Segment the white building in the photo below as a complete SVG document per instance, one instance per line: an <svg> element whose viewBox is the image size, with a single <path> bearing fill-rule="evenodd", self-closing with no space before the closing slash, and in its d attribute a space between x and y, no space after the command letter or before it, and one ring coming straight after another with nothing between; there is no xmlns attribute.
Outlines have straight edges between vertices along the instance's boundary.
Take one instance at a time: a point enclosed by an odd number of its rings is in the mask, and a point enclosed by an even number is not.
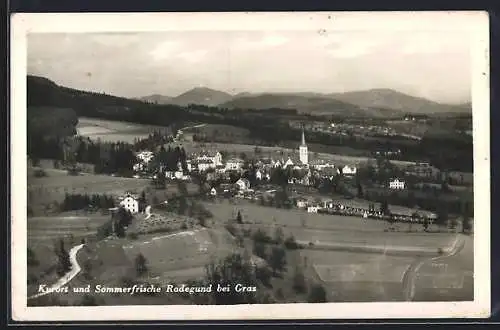
<svg viewBox="0 0 500 330"><path fill-rule="evenodd" d="M202 172L206 171L211 168L215 168L216 166L216 165L213 161L209 159L204 159L206 160L199 160L198 163L198 171Z"/></svg>
<svg viewBox="0 0 500 330"><path fill-rule="evenodd" d="M152 160L154 156L153 152L149 151L141 151L136 154L136 157L142 161L143 162L147 164L148 163Z"/></svg>
<svg viewBox="0 0 500 330"><path fill-rule="evenodd" d="M308 203L307 199L300 198L298 199L297 200L296 204L298 208L306 208Z"/></svg>
<svg viewBox="0 0 500 330"><path fill-rule="evenodd" d="M310 213L318 213L319 207L317 206L308 206L307 208L307 212Z"/></svg>
<svg viewBox="0 0 500 330"><path fill-rule="evenodd" d="M133 170L136 172L140 172L144 170L145 168L145 164L143 163L138 163L133 165Z"/></svg>
<svg viewBox="0 0 500 330"><path fill-rule="evenodd" d="M290 166L294 166L294 164L290 157L288 157L287 161L284 163L283 168L286 168Z"/></svg>
<svg viewBox="0 0 500 330"><path fill-rule="evenodd" d="M248 190L250 188L250 184L249 180L248 180L244 178L240 178L235 184L238 186L239 190Z"/></svg>
<svg viewBox="0 0 500 330"><path fill-rule="evenodd" d="M138 213L139 211L139 204L138 199L134 196L130 194L127 194L120 202L119 204L131 213L134 214Z"/></svg>
<svg viewBox="0 0 500 330"><path fill-rule="evenodd" d="M233 159L229 159L226 163L226 170L234 170L238 171L243 167L244 163L245 162L241 159L237 158L231 158Z"/></svg>
<svg viewBox="0 0 500 330"><path fill-rule="evenodd" d="M299 157L302 164L307 165L308 163L308 148L305 141L305 135L303 127L302 129L302 139L301 144L299 147Z"/></svg>
<svg viewBox="0 0 500 330"><path fill-rule="evenodd" d="M214 165L214 167L222 164L222 154L219 152L217 152L213 154L209 153L202 153L199 157L198 155L197 159L199 163L205 161L211 161Z"/></svg>
<svg viewBox="0 0 500 330"><path fill-rule="evenodd" d="M405 189L405 181L403 181L398 179L394 179L389 182L389 188L392 189Z"/></svg>
<svg viewBox="0 0 500 330"><path fill-rule="evenodd" d="M357 168L354 166L347 165L342 168L342 174L345 175L355 175L357 172Z"/></svg>

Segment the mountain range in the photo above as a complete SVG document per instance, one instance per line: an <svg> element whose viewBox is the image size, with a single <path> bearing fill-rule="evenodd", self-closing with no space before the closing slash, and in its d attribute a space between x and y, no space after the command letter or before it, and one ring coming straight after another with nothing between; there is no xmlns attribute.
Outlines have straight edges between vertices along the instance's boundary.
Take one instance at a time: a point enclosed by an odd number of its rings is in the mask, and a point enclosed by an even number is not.
<svg viewBox="0 0 500 330"><path fill-rule="evenodd" d="M245 92L234 95L224 92L202 87L196 87L176 97L169 97L156 94L139 98L143 101L161 104L189 105L194 104L209 106L217 106L232 109L268 109L272 108L293 109L303 113L322 114L333 114L350 112L354 115L370 113L372 115L387 115L401 113L427 114L454 113L472 113L471 103L457 104L445 104L418 97L413 96L389 89L374 89L341 93L334 93L326 94L309 92L295 93L253 93Z"/></svg>

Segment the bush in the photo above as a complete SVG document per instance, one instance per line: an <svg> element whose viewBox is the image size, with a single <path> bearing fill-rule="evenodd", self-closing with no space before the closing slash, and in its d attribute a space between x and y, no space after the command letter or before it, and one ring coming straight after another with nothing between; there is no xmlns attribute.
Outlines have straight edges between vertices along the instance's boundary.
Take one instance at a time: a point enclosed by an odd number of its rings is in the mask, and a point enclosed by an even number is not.
<svg viewBox="0 0 500 330"><path fill-rule="evenodd" d="M138 234L134 232L132 232L128 234L128 238L132 240L137 240L138 238Z"/></svg>
<svg viewBox="0 0 500 330"><path fill-rule="evenodd" d="M312 286L308 299L309 304L310 303L322 303L327 302L326 291L322 285L317 284L317 285Z"/></svg>
<svg viewBox="0 0 500 330"><path fill-rule="evenodd" d="M46 174L45 170L41 169L38 169L34 171L34 176L38 178L45 177L47 177L47 172Z"/></svg>
<svg viewBox="0 0 500 330"><path fill-rule="evenodd" d="M293 289L294 289L296 293L303 293L307 292L307 286L304 274L303 273L300 269L296 268L295 273L293 279Z"/></svg>
<svg viewBox="0 0 500 330"><path fill-rule="evenodd" d="M253 235L253 240L257 242L268 243L272 243L272 238L268 235L262 229L258 229Z"/></svg>
<svg viewBox="0 0 500 330"><path fill-rule="evenodd" d="M285 248L290 250L299 249L299 245L296 241L294 237L295 236L291 236L287 238L284 243Z"/></svg>

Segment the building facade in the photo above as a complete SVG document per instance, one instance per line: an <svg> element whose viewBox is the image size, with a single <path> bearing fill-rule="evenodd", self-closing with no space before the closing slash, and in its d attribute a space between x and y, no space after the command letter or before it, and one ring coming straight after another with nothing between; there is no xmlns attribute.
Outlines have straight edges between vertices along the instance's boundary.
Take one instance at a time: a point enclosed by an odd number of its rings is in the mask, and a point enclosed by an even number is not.
<svg viewBox="0 0 500 330"><path fill-rule="evenodd" d="M137 199L133 196L131 194L127 194L120 202L120 206L121 206L127 210L132 214L137 214L139 211L139 203Z"/></svg>

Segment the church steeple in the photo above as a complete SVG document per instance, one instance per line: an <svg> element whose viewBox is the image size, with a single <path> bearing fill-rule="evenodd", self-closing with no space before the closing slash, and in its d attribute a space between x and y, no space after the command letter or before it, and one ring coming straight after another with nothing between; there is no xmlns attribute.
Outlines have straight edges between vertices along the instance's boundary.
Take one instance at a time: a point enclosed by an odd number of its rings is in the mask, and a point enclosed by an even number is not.
<svg viewBox="0 0 500 330"><path fill-rule="evenodd" d="M302 125L302 131L301 142L301 146L306 146L305 137L304 128Z"/></svg>
<svg viewBox="0 0 500 330"><path fill-rule="evenodd" d="M304 126L302 126L302 133L301 144L299 147L299 153L300 161L303 163L301 164L307 165L308 163L308 150L305 139Z"/></svg>

